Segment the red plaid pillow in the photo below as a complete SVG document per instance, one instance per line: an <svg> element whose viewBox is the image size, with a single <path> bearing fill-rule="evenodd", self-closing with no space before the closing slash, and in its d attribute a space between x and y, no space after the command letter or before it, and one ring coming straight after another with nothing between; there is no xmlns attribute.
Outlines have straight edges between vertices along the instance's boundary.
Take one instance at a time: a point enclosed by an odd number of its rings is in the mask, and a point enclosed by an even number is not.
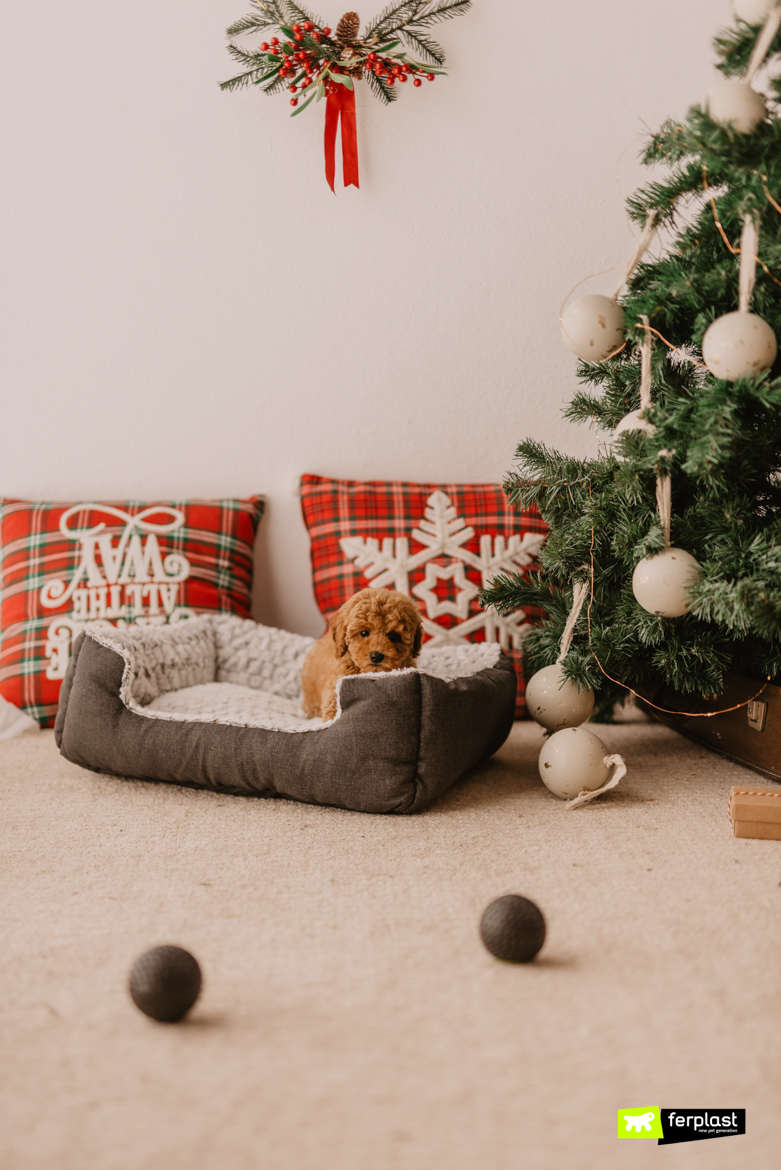
<svg viewBox="0 0 781 1170"><path fill-rule="evenodd" d="M536 510L520 514L509 507L500 488L493 485L421 484L397 482L357 482L304 475L301 481L303 515L310 535L314 591L319 608L327 620L353 593L370 585L396 588L416 599L421 610L426 639L430 646L467 641L499 640L516 667L519 679L517 717L526 714L520 649L530 616L522 610L507 617L479 608L477 592L500 572L515 573L531 565L548 529Z"/></svg>
<svg viewBox="0 0 781 1170"><path fill-rule="evenodd" d="M255 533L263 510L263 497L245 499L63 504L0 499L0 695L25 710L44 726L52 726L73 639L87 621L103 625L154 624L177 621L200 612L226 611L249 617Z"/></svg>

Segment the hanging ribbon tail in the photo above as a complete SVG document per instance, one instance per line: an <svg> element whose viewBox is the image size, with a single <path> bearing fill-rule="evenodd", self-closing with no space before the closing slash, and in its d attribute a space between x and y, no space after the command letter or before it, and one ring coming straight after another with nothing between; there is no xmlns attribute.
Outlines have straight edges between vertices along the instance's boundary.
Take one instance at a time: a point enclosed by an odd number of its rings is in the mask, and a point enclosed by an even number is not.
<svg viewBox="0 0 781 1170"><path fill-rule="evenodd" d="M584 804L615 787L626 774L627 769L623 759L620 755L604 756L604 763L610 768L615 768L613 775L601 788L591 791L583 789L579 795L565 804L565 810L571 810Z"/></svg>
<svg viewBox="0 0 781 1170"><path fill-rule="evenodd" d="M341 118L341 128L344 186L352 185L359 187L357 128L355 97L355 91L339 84L337 92L328 94L326 104L324 146L326 178L331 189L335 194L336 150L336 138L338 126Z"/></svg>
<svg viewBox="0 0 781 1170"><path fill-rule="evenodd" d="M340 108L339 94L329 94L326 101L324 146L325 156L325 166L326 178L331 189L335 194L335 153L337 129L339 121L341 106Z"/></svg>
<svg viewBox="0 0 781 1170"><path fill-rule="evenodd" d="M343 168L344 186L354 185L359 188L357 129L355 89L349 90L342 86L343 92L341 106L341 128L343 159Z"/></svg>

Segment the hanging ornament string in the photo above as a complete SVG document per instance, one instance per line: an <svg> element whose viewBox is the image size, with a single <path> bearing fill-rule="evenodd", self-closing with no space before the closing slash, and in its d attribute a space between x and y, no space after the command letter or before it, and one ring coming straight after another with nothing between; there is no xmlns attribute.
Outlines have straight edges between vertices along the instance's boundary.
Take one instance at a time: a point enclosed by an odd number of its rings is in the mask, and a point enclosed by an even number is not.
<svg viewBox="0 0 781 1170"><path fill-rule="evenodd" d="M666 549L671 547L671 540L670 536L672 512L671 487L671 476L659 474L656 479L656 494L657 508ZM659 450L659 457L671 459L675 452L666 450Z"/></svg>
<svg viewBox="0 0 781 1170"><path fill-rule="evenodd" d="M756 279L756 266L759 241L758 220L758 215L746 215L741 236L740 249L739 290L739 312L749 312Z"/></svg>
<svg viewBox="0 0 781 1170"><path fill-rule="evenodd" d="M754 76L764 62L772 43L781 27L781 6L775 5L768 14L754 47L745 72L744 79L747 83L751 82Z"/></svg>
<svg viewBox="0 0 781 1170"><path fill-rule="evenodd" d="M588 594L588 585L584 582L573 582L573 605L571 610L561 638L559 654L556 660L556 664L562 663L570 650L575 628Z"/></svg>
<svg viewBox="0 0 781 1170"><path fill-rule="evenodd" d="M652 332L647 315L641 315L641 321L644 332L644 336L641 346L641 374L640 397L640 411L642 412L651 407L652 403Z"/></svg>
<svg viewBox="0 0 781 1170"><path fill-rule="evenodd" d="M620 282L615 291L612 299L617 300L624 286L628 283L651 244L658 229L658 211L654 209L647 213L645 224L636 248L627 264Z"/></svg>
<svg viewBox="0 0 781 1170"><path fill-rule="evenodd" d="M598 789L590 791L585 789L581 791L579 795L565 804L565 811L578 807L594 799L604 793L616 787L621 779L626 775L627 767L623 758L619 755L610 755L604 757L603 763L609 768L615 768L613 774L605 784Z"/></svg>

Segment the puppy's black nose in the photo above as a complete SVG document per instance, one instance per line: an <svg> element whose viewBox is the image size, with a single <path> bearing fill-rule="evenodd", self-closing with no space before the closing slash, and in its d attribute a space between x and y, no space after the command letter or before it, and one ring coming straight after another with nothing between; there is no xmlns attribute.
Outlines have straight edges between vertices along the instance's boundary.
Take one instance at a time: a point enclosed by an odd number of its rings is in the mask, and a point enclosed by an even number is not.
<svg viewBox="0 0 781 1170"><path fill-rule="evenodd" d="M371 660L373 664L378 664L384 660L385 656L384 654L378 651L373 651L370 655Z"/></svg>

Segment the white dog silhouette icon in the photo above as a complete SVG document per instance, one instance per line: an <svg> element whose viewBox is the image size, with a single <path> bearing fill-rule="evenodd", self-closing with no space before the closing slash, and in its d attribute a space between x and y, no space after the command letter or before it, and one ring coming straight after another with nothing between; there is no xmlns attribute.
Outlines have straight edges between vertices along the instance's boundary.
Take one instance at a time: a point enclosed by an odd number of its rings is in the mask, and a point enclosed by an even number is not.
<svg viewBox="0 0 781 1170"><path fill-rule="evenodd" d="M626 1131L628 1132L633 1128L637 1134L643 1128L650 1133L651 1127L651 1122L655 1117L654 1111L650 1111L638 1116L624 1115L624 1119L626 1123Z"/></svg>

